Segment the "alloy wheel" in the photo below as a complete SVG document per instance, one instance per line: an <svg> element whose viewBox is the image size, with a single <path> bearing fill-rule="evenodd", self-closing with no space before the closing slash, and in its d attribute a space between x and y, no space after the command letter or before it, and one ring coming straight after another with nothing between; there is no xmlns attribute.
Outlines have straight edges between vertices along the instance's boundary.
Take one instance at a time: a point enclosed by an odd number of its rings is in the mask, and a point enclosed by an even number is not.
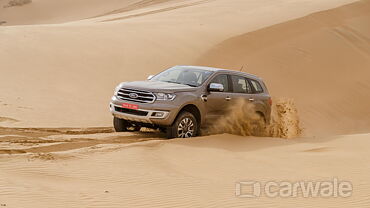
<svg viewBox="0 0 370 208"><path fill-rule="evenodd" d="M178 137L181 138L188 138L193 136L194 130L194 124L192 120L190 118L186 117L180 121L180 122L177 129Z"/></svg>

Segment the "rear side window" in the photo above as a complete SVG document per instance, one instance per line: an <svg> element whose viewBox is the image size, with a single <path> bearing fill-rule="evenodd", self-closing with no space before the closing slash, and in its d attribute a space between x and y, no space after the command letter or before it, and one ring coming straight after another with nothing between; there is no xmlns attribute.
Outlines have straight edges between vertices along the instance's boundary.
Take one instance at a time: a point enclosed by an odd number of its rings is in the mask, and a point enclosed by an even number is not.
<svg viewBox="0 0 370 208"><path fill-rule="evenodd" d="M229 92L229 89L228 76L224 74L220 74L222 75L218 75L214 78L213 79L211 82L212 83L218 83L223 85L224 87L224 92Z"/></svg>
<svg viewBox="0 0 370 208"><path fill-rule="evenodd" d="M249 84L245 78L240 76L231 76L232 84L233 88L233 92L236 93L250 93L252 92L251 88Z"/></svg>
<svg viewBox="0 0 370 208"><path fill-rule="evenodd" d="M255 92L258 93L262 93L263 91L263 89L258 81L252 80L250 80L251 83Z"/></svg>

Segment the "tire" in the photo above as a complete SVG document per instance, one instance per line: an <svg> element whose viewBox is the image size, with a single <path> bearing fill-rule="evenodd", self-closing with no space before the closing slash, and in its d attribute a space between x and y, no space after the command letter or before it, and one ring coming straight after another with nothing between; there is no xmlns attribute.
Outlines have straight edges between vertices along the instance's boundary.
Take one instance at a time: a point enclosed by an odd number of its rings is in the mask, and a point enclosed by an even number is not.
<svg viewBox="0 0 370 208"><path fill-rule="evenodd" d="M256 113L259 117L258 121L260 122L260 126L261 125L264 127L266 127L268 123L266 120L266 119L263 113L262 113L258 111Z"/></svg>
<svg viewBox="0 0 370 208"><path fill-rule="evenodd" d="M130 131L128 132L140 131L141 127L139 126L133 125L131 124L127 121L123 119L121 119L114 117L113 122L114 128L116 132L125 132Z"/></svg>
<svg viewBox="0 0 370 208"><path fill-rule="evenodd" d="M197 136L198 132L198 124L197 120L193 114L189 112L185 111L182 111L177 117L173 124L169 127L167 127L166 132L166 136L168 139L175 138L186 138L193 137Z"/></svg>
<svg viewBox="0 0 370 208"><path fill-rule="evenodd" d="M128 128L129 124L126 120L117 118L118 117L114 117L113 120L113 125L116 132L123 132L127 131L127 126Z"/></svg>
<svg viewBox="0 0 370 208"><path fill-rule="evenodd" d="M260 112L256 112L258 116L258 119L251 123L252 124L251 128L252 126L251 132L252 130L252 135L257 136L269 136L266 133L267 127L266 118L265 120L264 114Z"/></svg>

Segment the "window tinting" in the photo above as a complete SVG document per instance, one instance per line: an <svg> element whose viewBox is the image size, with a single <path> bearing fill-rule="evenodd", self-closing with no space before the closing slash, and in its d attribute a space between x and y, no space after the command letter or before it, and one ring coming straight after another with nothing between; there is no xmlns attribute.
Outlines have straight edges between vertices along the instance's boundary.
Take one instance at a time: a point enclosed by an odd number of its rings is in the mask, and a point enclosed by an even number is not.
<svg viewBox="0 0 370 208"><path fill-rule="evenodd" d="M263 92L263 88L261 87L260 83L254 80L250 80L254 89L255 92L258 93L262 93Z"/></svg>
<svg viewBox="0 0 370 208"><path fill-rule="evenodd" d="M228 92L229 90L228 78L227 75L218 75L209 83L218 83L223 85L224 87L224 92Z"/></svg>
<svg viewBox="0 0 370 208"><path fill-rule="evenodd" d="M236 76L231 76L232 80L233 88L233 92L238 93L251 93L251 88L249 84L245 78L244 77Z"/></svg>

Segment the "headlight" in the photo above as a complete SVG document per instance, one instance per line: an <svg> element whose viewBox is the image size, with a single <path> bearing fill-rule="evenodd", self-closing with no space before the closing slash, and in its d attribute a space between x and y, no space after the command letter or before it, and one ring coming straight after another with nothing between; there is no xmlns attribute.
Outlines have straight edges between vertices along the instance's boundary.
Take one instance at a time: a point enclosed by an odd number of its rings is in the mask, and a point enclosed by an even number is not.
<svg viewBox="0 0 370 208"><path fill-rule="evenodd" d="M120 84L115 88L114 93L115 96L121 88L121 84Z"/></svg>
<svg viewBox="0 0 370 208"><path fill-rule="evenodd" d="M155 93L156 99L157 100L174 100L176 96L175 94L171 93Z"/></svg>

